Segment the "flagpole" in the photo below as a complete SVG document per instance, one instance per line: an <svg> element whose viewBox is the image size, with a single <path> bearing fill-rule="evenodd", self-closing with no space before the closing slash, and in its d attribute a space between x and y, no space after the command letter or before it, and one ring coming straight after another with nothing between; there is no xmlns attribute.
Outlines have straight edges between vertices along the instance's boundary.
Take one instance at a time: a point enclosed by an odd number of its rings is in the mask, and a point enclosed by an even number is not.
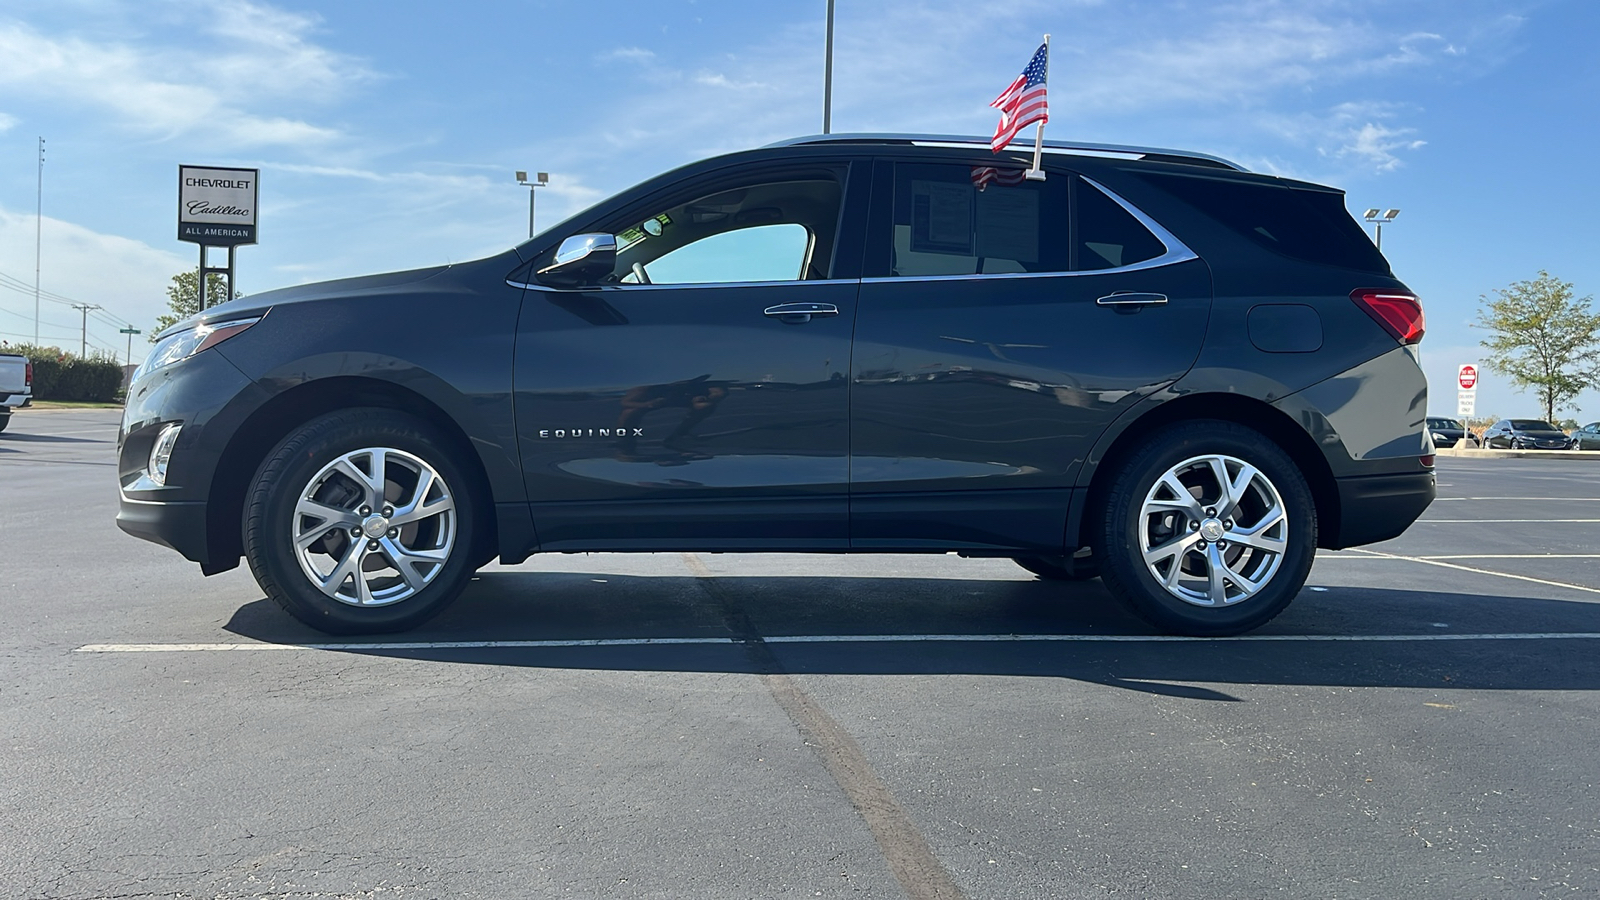
<svg viewBox="0 0 1600 900"><path fill-rule="evenodd" d="M1026 179L1041 181L1045 180L1047 174L1041 169L1043 133L1045 122L1042 120L1037 123L1033 162L1031 167L1025 174ZM1045 75L1046 89L1048 85L1048 68L1050 36L1047 32L1044 36L1044 44L1046 48L1046 70Z"/></svg>

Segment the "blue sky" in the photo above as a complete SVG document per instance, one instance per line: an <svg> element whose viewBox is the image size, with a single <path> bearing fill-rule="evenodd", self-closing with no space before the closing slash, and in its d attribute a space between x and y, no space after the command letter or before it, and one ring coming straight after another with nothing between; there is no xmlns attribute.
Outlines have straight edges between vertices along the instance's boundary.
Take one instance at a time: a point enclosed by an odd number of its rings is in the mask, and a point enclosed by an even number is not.
<svg viewBox="0 0 1600 900"><path fill-rule="evenodd" d="M696 158L820 130L823 1L661 0L654 2L201 2L197 0L6 0L0 29L0 273L33 284L37 137L46 137L42 271L43 290L107 308L89 321L92 344L123 349L113 318L147 329L164 307L164 284L198 253L174 238L178 163L262 168L261 244L240 249L240 287L248 292L334 277L471 259L506 248L526 235L527 191L514 183L513 170L549 171L552 184L538 194L540 224L548 224L640 179ZM1600 189L1585 173L1600 133L1595 97L1600 97L1600 5L1589 0L1239 0L1235 2L838 0L833 130L989 134L994 122L986 103L1022 68L1043 32L1053 33L1050 137L1207 150L1262 170L1341 186L1353 210L1402 208L1383 245L1399 276L1424 297L1430 329L1422 351L1439 412L1454 412L1454 366L1479 358L1472 321L1482 294L1548 269L1586 295L1600 290L1594 213ZM1537 402L1487 375L1479 395L1479 414L1534 415ZM32 336L33 296L0 288L0 339ZM75 348L80 316L69 307L45 302L43 334ZM1600 420L1600 391L1580 397L1580 421Z"/></svg>

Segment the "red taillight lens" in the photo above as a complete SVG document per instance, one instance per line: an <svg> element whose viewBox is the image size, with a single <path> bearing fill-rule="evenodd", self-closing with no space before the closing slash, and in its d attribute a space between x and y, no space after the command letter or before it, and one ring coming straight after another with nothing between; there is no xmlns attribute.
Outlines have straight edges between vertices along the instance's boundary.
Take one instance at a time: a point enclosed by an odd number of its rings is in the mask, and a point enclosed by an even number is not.
<svg viewBox="0 0 1600 900"><path fill-rule="evenodd" d="M31 386L33 375L33 363L29 360L25 365L25 386Z"/></svg>
<svg viewBox="0 0 1600 900"><path fill-rule="evenodd" d="M1419 456L1419 461L1424 468L1433 468L1435 464L1435 455L1431 454Z"/></svg>
<svg viewBox="0 0 1600 900"><path fill-rule="evenodd" d="M1402 344L1417 344L1425 334L1425 317L1420 301L1414 294L1373 289L1359 289L1351 293L1351 299Z"/></svg>

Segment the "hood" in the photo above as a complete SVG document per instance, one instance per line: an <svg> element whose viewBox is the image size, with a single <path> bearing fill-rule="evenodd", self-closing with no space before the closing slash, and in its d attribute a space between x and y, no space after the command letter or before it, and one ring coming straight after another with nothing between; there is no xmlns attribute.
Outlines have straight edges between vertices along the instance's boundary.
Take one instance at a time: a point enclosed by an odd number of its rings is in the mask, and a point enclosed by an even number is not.
<svg viewBox="0 0 1600 900"><path fill-rule="evenodd" d="M270 307L284 304L388 292L398 288L427 281L452 268L452 266L436 266L427 268L346 278L281 288L243 297L217 305L177 323L157 335L156 339L192 326L199 322L235 319L263 313Z"/></svg>

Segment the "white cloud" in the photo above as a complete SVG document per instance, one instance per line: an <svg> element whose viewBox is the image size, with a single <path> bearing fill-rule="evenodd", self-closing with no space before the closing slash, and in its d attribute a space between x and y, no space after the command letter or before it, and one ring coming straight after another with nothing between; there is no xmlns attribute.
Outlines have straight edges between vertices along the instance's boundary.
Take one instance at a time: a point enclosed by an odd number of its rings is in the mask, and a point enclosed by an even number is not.
<svg viewBox="0 0 1600 900"><path fill-rule="evenodd" d="M0 132L5 132L17 124L17 119L4 113L0 113Z"/></svg>
<svg viewBox="0 0 1600 900"><path fill-rule="evenodd" d="M307 105L321 105L372 79L371 73L358 62L318 46L308 38L314 19L248 3L182 7L192 18L170 30L181 35L205 34L209 52L197 54L192 46L97 42L76 36L48 36L20 23L0 23L0 102L69 104L93 109L125 131L157 139L177 139L234 149L279 145L323 145L339 136L338 130L272 111L275 101L299 111Z"/></svg>
<svg viewBox="0 0 1600 900"><path fill-rule="evenodd" d="M615 49L600 55L599 60L604 61L626 61L640 63L653 61L657 56L654 52L643 48L630 46Z"/></svg>
<svg viewBox="0 0 1600 900"><path fill-rule="evenodd" d="M46 216L42 222L40 289L83 303L98 304L106 317L128 322L147 333L134 340L135 358L141 355L141 344L157 316L167 311L165 289L172 275L195 266L198 257L161 250L142 242L115 235L106 234ZM31 213L19 213L0 208L0 272L31 285L34 273L35 216ZM76 350L79 345L81 315L66 305L45 300L39 313L42 342ZM13 343L32 339L34 314L32 294L0 289L0 332ZM96 316L87 321L91 346L123 352L127 340Z"/></svg>

